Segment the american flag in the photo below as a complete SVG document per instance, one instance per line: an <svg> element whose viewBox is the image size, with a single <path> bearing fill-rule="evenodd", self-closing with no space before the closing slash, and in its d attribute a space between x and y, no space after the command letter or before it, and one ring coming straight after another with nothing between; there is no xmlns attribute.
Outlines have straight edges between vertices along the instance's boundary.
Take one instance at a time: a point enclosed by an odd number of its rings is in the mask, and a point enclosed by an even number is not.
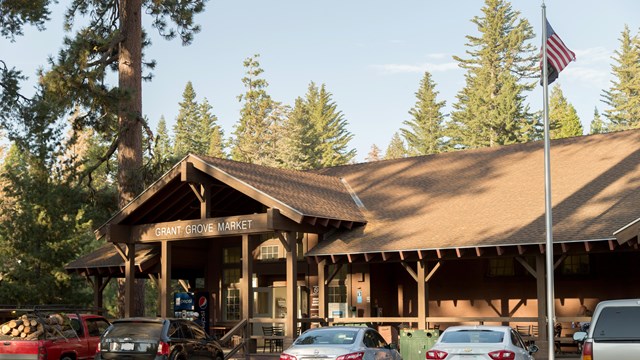
<svg viewBox="0 0 640 360"><path fill-rule="evenodd" d="M546 34L547 37L546 42L548 72L548 84L550 84L557 79L559 72L563 70L570 62L576 59L575 53L570 50L567 47L553 29L547 19L545 19L547 29ZM543 63L542 65L543 60L541 59L540 66L542 70ZM541 85L543 80L541 77Z"/></svg>

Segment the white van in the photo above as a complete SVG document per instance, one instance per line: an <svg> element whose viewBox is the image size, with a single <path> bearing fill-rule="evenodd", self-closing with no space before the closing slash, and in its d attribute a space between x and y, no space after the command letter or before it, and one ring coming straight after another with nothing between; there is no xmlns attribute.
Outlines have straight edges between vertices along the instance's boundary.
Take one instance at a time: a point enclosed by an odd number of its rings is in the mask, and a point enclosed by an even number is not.
<svg viewBox="0 0 640 360"><path fill-rule="evenodd" d="M573 335L573 339L583 343L582 354L582 360L635 360L640 359L640 299L605 300L598 304L594 311L590 326L587 332L577 332Z"/></svg>

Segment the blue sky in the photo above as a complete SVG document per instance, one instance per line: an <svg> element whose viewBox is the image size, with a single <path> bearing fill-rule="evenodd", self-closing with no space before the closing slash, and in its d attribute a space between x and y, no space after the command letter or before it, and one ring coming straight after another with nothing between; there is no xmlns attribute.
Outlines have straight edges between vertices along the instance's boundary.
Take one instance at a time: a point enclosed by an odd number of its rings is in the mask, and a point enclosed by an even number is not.
<svg viewBox="0 0 640 360"><path fill-rule="evenodd" d="M358 151L356 161L363 161L373 144L385 150L392 136L409 118L408 111L415 103L415 93L425 71L432 73L440 99L447 101L445 112L449 112L458 92L464 85L464 73L453 59L453 54L466 58L466 35L479 35L470 20L481 12L484 0L439 1L417 0L382 1L340 0L310 1L298 0L210 0L204 13L195 18L202 28L191 46L183 47L179 40L166 41L158 36L147 16L143 19L153 43L146 51L146 58L158 60L153 80L143 84L143 111L154 130L162 114L171 128L174 122L186 83L191 80L200 102L206 96L228 138L239 117L240 104L236 97L245 91L240 79L244 76L243 59L258 53L264 77L269 83L268 91L275 100L292 105L296 97L304 95L310 82L324 83L348 123L348 130L355 135L350 145ZM602 90L610 86L612 57L620 45L619 39L626 23L635 35L640 28L640 0L611 0L607 2L591 0L546 0L547 17L557 33L578 58L561 73L558 81L570 103L574 104L587 132L596 105L601 113L607 107L601 101ZM33 80L36 68L44 64L47 56L57 54L63 37L61 14L69 2L63 0L54 9L54 18L43 33L30 29L14 43L0 39L0 58L20 69ZM541 22L541 1L513 0L512 7L531 23L537 36L533 44L540 46ZM531 110L542 109L542 90L538 87L527 95Z"/></svg>

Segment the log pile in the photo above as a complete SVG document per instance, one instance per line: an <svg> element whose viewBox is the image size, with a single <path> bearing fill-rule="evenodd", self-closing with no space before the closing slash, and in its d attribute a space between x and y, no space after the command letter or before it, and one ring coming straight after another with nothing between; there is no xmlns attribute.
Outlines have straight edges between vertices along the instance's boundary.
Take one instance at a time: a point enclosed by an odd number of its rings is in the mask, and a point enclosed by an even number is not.
<svg viewBox="0 0 640 360"><path fill-rule="evenodd" d="M38 339L65 336L66 337L69 330L68 318L58 314L52 314L45 318L40 318L31 314L25 314L18 318L7 322L0 326L0 335L5 339L10 338L13 340L19 339L26 340L36 340Z"/></svg>

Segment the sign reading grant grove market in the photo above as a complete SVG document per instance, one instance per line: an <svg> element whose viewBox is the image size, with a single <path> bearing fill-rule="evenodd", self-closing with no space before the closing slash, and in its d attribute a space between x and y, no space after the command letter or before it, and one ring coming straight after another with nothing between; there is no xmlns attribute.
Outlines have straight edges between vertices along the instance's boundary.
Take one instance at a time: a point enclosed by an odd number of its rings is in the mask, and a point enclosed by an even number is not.
<svg viewBox="0 0 640 360"><path fill-rule="evenodd" d="M132 237L134 241L147 242L151 242L161 240L173 240L190 239L231 235L257 233L269 231L267 224L267 214L254 214L234 217L214 218L169 222L134 226L132 230Z"/></svg>

